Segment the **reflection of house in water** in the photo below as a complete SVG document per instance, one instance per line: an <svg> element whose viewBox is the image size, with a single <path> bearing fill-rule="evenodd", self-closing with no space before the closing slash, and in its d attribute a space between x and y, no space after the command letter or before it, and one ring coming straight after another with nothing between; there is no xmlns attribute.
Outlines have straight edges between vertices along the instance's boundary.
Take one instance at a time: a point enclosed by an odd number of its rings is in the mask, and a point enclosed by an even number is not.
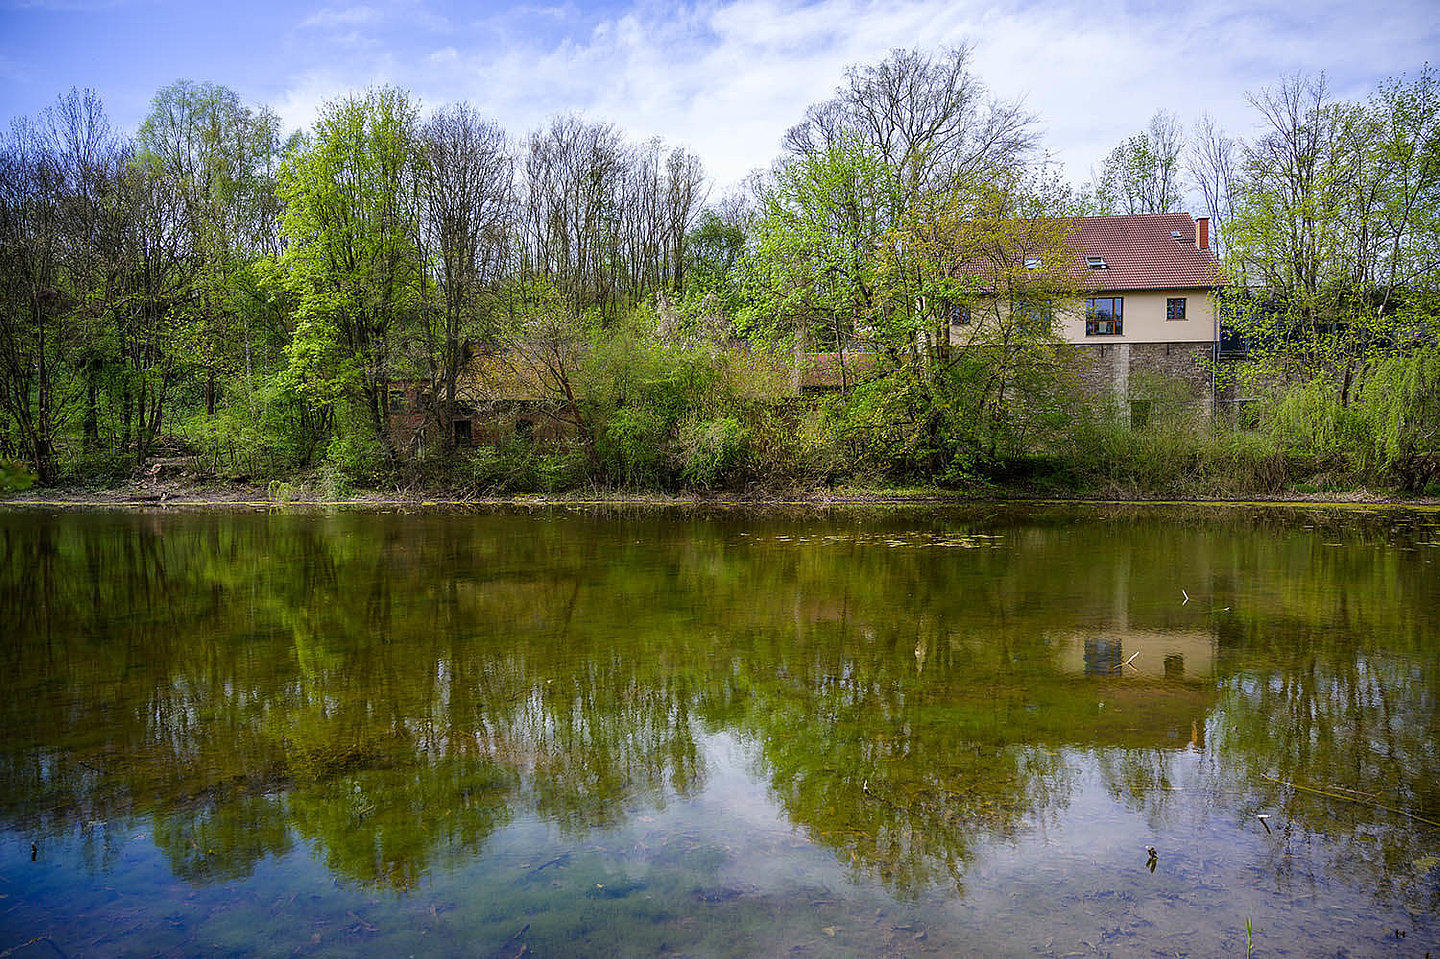
<svg viewBox="0 0 1440 959"><path fill-rule="evenodd" d="M1198 680L1211 677L1213 673L1216 641L1212 633L1194 630L1112 630L1065 634L1054 638L1062 649L1060 662L1065 670L1091 676L1113 676L1122 675L1154 678Z"/></svg>
<svg viewBox="0 0 1440 959"><path fill-rule="evenodd" d="M1171 748L1186 745L1194 749L1205 749L1205 719L1215 700L1214 672L1217 640L1211 632L1195 630L1142 630L1112 627L1052 634L1050 638L1058 653L1055 663L1072 678L1067 685L1072 694L1094 703L1094 712L1071 713L1063 738L1070 742L1119 747Z"/></svg>
<svg viewBox="0 0 1440 959"><path fill-rule="evenodd" d="M1086 638L1084 642L1084 674L1089 675L1111 675L1123 667L1122 648L1120 641L1095 638Z"/></svg>

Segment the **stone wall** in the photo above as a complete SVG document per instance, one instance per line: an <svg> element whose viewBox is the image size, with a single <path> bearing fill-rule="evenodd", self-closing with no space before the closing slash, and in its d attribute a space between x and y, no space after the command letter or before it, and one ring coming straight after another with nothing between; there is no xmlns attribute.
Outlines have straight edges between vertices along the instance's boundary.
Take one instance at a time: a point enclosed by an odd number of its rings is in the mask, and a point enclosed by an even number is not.
<svg viewBox="0 0 1440 959"><path fill-rule="evenodd" d="M1106 343L1087 343L1076 347L1080 359L1081 383L1086 390L1095 395L1111 393L1129 397L1137 375L1149 373L1183 383L1197 404L1208 412L1211 408L1212 396L1211 374L1206 365L1213 354L1213 344L1208 342L1164 343L1138 343L1110 342Z"/></svg>

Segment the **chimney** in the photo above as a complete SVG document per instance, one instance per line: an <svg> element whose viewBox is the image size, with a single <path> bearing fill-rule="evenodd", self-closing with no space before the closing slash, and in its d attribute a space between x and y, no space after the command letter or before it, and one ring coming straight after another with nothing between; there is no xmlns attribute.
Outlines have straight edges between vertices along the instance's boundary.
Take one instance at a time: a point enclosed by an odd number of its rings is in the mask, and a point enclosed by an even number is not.
<svg viewBox="0 0 1440 959"><path fill-rule="evenodd" d="M1196 238L1197 248L1201 250L1209 250L1209 217L1199 217L1195 219L1196 233Z"/></svg>

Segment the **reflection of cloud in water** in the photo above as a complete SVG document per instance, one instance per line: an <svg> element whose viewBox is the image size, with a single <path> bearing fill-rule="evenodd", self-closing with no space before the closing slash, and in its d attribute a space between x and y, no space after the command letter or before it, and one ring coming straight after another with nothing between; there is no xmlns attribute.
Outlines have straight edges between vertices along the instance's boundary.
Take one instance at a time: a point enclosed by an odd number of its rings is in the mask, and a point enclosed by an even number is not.
<svg viewBox="0 0 1440 959"><path fill-rule="evenodd" d="M705 790L694 800L697 807L742 822L753 828L779 828L788 833L794 830L782 809L771 796L763 777L764 764L760 746L744 740L730 731L698 736L706 761L707 781Z"/></svg>

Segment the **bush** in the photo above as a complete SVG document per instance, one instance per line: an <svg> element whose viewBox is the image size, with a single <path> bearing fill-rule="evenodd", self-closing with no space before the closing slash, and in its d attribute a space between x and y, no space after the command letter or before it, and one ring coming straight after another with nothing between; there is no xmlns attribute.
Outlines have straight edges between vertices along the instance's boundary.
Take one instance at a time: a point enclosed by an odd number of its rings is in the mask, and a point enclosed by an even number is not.
<svg viewBox="0 0 1440 959"><path fill-rule="evenodd" d="M730 479L742 462L749 438L749 431L737 418L726 416L715 419L703 420L691 418L682 423L677 434L674 454L681 480L686 486L708 489L723 485Z"/></svg>
<svg viewBox="0 0 1440 959"><path fill-rule="evenodd" d="M1268 435L1217 426L1190 404L1173 405L1162 401L1150 404L1147 417L1126 422L1112 399L1096 404L1079 416L1068 447L1058 451L1051 481L1067 478L1078 488L1116 496L1138 495L1229 496L1276 492L1284 488L1304 461Z"/></svg>
<svg viewBox="0 0 1440 959"><path fill-rule="evenodd" d="M125 452L106 450L82 453L64 464L60 478L61 484L88 487L112 487L126 482L131 476L135 465L133 456Z"/></svg>
<svg viewBox="0 0 1440 959"><path fill-rule="evenodd" d="M841 424L842 399L835 397L819 403L802 402L764 407L757 412L750 430L746 466L749 475L762 485L773 488L813 488L828 485L843 477L855 476L857 472L849 455Z"/></svg>
<svg viewBox="0 0 1440 959"><path fill-rule="evenodd" d="M343 492L347 495L353 486L369 487L384 479L387 458L384 450L366 427L339 430L328 443L320 472L329 493ZM327 496L327 498L344 498L341 496Z"/></svg>
<svg viewBox="0 0 1440 959"><path fill-rule="evenodd" d="M459 457L459 474L462 485L481 495L532 492L556 492L581 487L590 474L584 449L575 443L548 450L539 450L528 442L517 438L495 446L478 446Z"/></svg>
<svg viewBox="0 0 1440 959"><path fill-rule="evenodd" d="M670 424L657 408L641 405L628 405L613 411L605 421L599 445L601 457L610 479L617 485L639 487L663 486L667 484L667 451L670 439Z"/></svg>
<svg viewBox="0 0 1440 959"><path fill-rule="evenodd" d="M247 402L235 397L212 416L202 414L190 417L181 428L181 433L197 450L200 462L216 474L224 476L261 478L290 475L293 471L307 467L325 450L330 431L324 417L285 387L273 380L266 382Z"/></svg>
<svg viewBox="0 0 1440 959"><path fill-rule="evenodd" d="M0 459L0 492L15 492L27 490L33 485L36 479L36 475L22 464L15 461Z"/></svg>

